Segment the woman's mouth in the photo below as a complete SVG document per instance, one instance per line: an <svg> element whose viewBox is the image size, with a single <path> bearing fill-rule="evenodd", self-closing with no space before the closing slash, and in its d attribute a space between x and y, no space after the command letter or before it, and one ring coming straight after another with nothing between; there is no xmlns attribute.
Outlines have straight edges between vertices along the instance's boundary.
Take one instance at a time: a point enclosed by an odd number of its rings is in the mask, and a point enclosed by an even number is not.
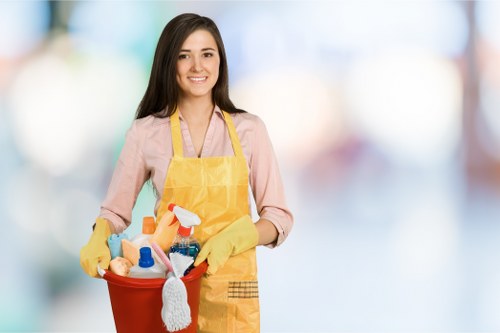
<svg viewBox="0 0 500 333"><path fill-rule="evenodd" d="M189 80L196 83L202 83L206 81L207 80L207 76L202 76L204 77L188 77Z"/></svg>

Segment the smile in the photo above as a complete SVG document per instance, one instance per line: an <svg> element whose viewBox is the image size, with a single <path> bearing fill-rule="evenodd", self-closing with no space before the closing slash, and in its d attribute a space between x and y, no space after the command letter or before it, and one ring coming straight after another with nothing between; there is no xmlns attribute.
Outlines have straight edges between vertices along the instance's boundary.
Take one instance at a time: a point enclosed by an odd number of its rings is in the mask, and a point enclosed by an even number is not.
<svg viewBox="0 0 500 333"><path fill-rule="evenodd" d="M194 82L203 82L207 80L207 76L202 76L204 77L188 77L188 79Z"/></svg>

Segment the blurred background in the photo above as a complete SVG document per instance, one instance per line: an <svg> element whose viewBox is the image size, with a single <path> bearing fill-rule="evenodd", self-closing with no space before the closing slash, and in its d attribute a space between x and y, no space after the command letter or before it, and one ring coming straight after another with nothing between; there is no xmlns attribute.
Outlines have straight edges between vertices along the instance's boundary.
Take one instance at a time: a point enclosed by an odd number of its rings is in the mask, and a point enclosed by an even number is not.
<svg viewBox="0 0 500 333"><path fill-rule="evenodd" d="M2 273L0 277L0 332L106 332L115 330L106 282L88 278L79 267L79 250L87 241L107 188L127 131L146 86L157 40L165 24L178 13L195 12L213 18L221 30L229 60L231 96L236 105L260 116L266 123L279 161L290 207L295 216L295 226L287 241L277 249L258 248L263 332L463 332L500 331L500 22L500 2L418 1L374 1L211 2L85 1L0 1L0 220ZM154 196L150 186L144 186L134 211L134 224L126 231L130 236L138 232L143 215L153 214Z"/></svg>

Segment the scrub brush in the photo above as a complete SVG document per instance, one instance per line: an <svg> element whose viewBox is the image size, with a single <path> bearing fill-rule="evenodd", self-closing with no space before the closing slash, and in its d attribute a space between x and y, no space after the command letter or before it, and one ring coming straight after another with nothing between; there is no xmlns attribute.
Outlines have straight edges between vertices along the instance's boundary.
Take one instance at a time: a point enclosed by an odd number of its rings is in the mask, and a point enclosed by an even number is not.
<svg viewBox="0 0 500 333"><path fill-rule="evenodd" d="M150 244L163 263L167 268L167 279L163 286L162 293L163 306L161 312L162 319L169 331L174 332L186 328L191 322L191 315L190 308L187 301L187 292L184 284L181 280L182 275L178 276L177 272L181 271L183 273L193 261L193 259L188 257L190 262L179 260L176 255L173 262L170 261L161 248L154 242Z"/></svg>

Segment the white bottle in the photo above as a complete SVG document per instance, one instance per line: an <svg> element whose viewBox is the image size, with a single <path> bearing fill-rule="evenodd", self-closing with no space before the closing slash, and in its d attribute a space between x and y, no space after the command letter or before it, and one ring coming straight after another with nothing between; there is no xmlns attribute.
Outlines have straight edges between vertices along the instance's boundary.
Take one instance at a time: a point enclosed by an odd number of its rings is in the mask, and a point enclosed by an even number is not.
<svg viewBox="0 0 500 333"><path fill-rule="evenodd" d="M151 248L146 246L140 248L140 257L137 265L133 266L130 270L129 277L136 278L165 278L165 269L156 263L152 257Z"/></svg>

